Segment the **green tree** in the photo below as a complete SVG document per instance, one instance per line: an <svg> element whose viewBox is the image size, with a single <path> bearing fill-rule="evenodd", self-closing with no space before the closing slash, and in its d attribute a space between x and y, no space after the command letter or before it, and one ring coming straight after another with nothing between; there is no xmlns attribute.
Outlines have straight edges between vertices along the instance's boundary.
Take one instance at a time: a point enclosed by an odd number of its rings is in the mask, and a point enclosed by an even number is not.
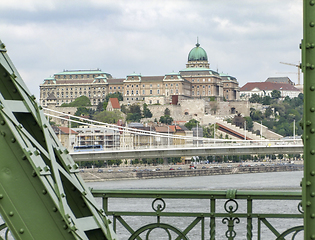
<svg viewBox="0 0 315 240"><path fill-rule="evenodd" d="M184 126L188 128L190 130L194 127L196 127L200 122L194 119L190 119L192 120L188 120L190 121L184 124Z"/></svg>
<svg viewBox="0 0 315 240"><path fill-rule="evenodd" d="M119 101L123 101L123 97L121 93L119 92L114 92L116 93L111 93L107 94L105 98L105 102L108 102L109 100L109 98L118 98Z"/></svg>
<svg viewBox="0 0 315 240"><path fill-rule="evenodd" d="M151 118L152 116L152 112L148 108L146 103L144 103L143 106L143 117L146 118Z"/></svg>
<svg viewBox="0 0 315 240"><path fill-rule="evenodd" d="M103 111L94 115L93 118L94 120L106 123L111 123L109 124L117 123L118 121L118 120L123 118L122 115L120 111Z"/></svg>
<svg viewBox="0 0 315 240"><path fill-rule="evenodd" d="M278 99L281 98L281 92L278 90L273 90L271 93L271 97L274 99Z"/></svg>
<svg viewBox="0 0 315 240"><path fill-rule="evenodd" d="M254 103L261 103L262 102L262 98L257 94L253 94L251 97L250 99L249 97L249 102Z"/></svg>
<svg viewBox="0 0 315 240"><path fill-rule="evenodd" d="M171 114L169 108L166 108L164 111L164 116L168 115L169 117Z"/></svg>
<svg viewBox="0 0 315 240"><path fill-rule="evenodd" d="M63 107L78 107L87 106L91 106L91 103L89 98L83 95L77 98L72 102L67 104L68 103L64 103L60 106Z"/></svg>
<svg viewBox="0 0 315 240"><path fill-rule="evenodd" d="M172 124L173 120L173 118L168 115L164 116L162 116L160 117L159 122L164 123L169 125Z"/></svg>

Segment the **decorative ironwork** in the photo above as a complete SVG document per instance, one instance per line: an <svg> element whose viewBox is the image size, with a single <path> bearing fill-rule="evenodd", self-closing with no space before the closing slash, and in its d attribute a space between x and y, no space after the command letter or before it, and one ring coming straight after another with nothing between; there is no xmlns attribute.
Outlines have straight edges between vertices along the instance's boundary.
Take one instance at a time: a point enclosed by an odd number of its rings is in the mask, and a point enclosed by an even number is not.
<svg viewBox="0 0 315 240"><path fill-rule="evenodd" d="M228 225L228 229L225 234L225 235L229 240L233 240L235 238L236 234L235 230L234 229L234 223L238 224L240 223L240 219L237 217L233 217L233 215L232 214L236 212L238 209L238 204L235 200L231 199L229 199L229 200L225 202L224 207L225 211L229 213L230 215L230 217L226 217L222 219L222 223L226 224ZM235 206L232 205L234 204Z"/></svg>
<svg viewBox="0 0 315 240"><path fill-rule="evenodd" d="M116 229L118 220L122 225L130 234L128 237L124 236L124 239L145 239L150 239L154 234L156 229L162 229L165 233L168 239L188 239L191 233L196 240L196 232L200 231L198 239L208 239L212 240L217 239L216 233L224 231L226 223L229 229L225 233L225 239L234 240L236 235L248 240L254 240L253 227L258 234L258 240L262 237L261 230L262 224L269 229L269 239L281 239L293 233L292 240L296 238L297 234L303 230L298 226L293 226L287 219L303 219L303 215L297 208L295 213L284 213L279 208L279 212L268 212L268 204L264 203L274 204L276 202L283 206L289 204L294 205L303 198L300 192L263 192L241 191L232 190L226 191L159 191L153 190L149 191L139 190L110 190L106 191L102 190L92 190L93 196L103 198L103 204L106 215L113 216L113 223L116 232L119 236L120 229ZM145 211L143 205L139 212L130 206L131 211L110 210L109 199L124 198L127 204L128 199L134 198L143 199L152 199L151 206L146 207L152 211ZM210 205L202 203L201 206L210 206L210 211L205 208L205 211L191 211L191 207L184 210L176 210L169 206L167 211L165 211L167 203L170 199L178 201L190 200L195 203L201 201L209 201ZM133 229L134 219L129 222L127 220L128 216L140 216L143 222L144 218L156 217L156 221L152 223L147 221L143 226L138 226ZM257 212L252 209L254 204L266 207L266 211L261 210ZM235 228L236 224L244 229L241 233L237 232ZM279 232L276 228L281 228L286 225L288 230ZM223 224L216 226L216 220L221 219ZM205 225L206 219L210 220L210 225ZM245 208L240 208L239 205L245 203ZM286 204L280 204L278 200L285 201ZM253 219L256 219L257 225L253 225ZM278 219L278 221L270 221L268 220ZM261 200L267 201L261 204Z"/></svg>
<svg viewBox="0 0 315 240"><path fill-rule="evenodd" d="M182 232L173 226L172 226L168 224L160 223L157 223L153 224L149 224L144 226L140 228L132 234L129 240L133 240L140 236L143 232L148 231L146 235L146 239L148 240L152 230L160 228L161 229L165 230L166 234L167 232L168 238L170 240L172 240L172 236L170 232L170 230L177 234L174 239L181 240L189 240Z"/></svg>

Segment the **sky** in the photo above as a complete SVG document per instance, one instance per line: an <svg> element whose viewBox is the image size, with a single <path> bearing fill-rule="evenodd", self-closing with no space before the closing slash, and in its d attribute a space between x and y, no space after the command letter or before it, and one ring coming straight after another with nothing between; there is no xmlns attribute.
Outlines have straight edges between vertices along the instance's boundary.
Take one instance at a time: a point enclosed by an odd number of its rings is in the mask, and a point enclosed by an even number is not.
<svg viewBox="0 0 315 240"><path fill-rule="evenodd" d="M263 82L269 77L282 77L287 76L297 84L297 68L290 65L280 64L280 62L298 64L301 59L299 45L302 38L302 0L149 0L0 0L0 39L6 46L9 55L32 94L39 98L39 86L44 79L64 70L93 69L98 68L118 78L123 78L132 73L140 73L145 76L161 76L167 73L180 71L186 67L189 51L195 46L198 36L200 45L207 53L211 69L236 77L241 87L248 82Z"/></svg>

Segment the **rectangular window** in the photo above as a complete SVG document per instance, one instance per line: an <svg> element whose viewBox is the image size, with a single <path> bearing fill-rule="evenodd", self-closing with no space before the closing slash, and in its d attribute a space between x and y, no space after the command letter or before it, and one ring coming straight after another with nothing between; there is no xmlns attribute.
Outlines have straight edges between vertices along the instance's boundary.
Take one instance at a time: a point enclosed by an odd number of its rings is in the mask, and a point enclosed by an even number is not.
<svg viewBox="0 0 315 240"><path fill-rule="evenodd" d="M152 94L152 90L150 90L150 94Z"/></svg>
<svg viewBox="0 0 315 240"><path fill-rule="evenodd" d="M143 89L142 94L145 95L145 90L144 91Z"/></svg>

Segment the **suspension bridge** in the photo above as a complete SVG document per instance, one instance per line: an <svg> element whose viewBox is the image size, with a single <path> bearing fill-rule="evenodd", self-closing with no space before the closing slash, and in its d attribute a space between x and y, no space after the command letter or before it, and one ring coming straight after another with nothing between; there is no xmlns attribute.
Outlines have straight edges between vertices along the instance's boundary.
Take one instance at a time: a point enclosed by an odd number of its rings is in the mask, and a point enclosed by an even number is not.
<svg viewBox="0 0 315 240"><path fill-rule="evenodd" d="M91 131L88 133L79 133L72 138L75 145L69 144L70 148L68 148L72 157L76 161L87 161L106 160L121 159L178 157L206 156L213 155L229 155L276 154L280 153L285 154L301 154L303 151L302 139L272 140L265 139L257 140L238 140L220 139L199 137L197 131L197 136L187 135L176 135L168 133L162 133L150 131L100 122L60 112L51 109L45 108L45 116L61 119L69 122L70 127L70 122L78 123L84 126L88 126ZM89 143L94 143L91 145L80 145L86 142L86 138L89 138ZM110 135L111 144L106 144L106 137ZM79 127L72 130L80 131ZM103 129L103 131L97 130L92 129ZM80 129L85 130L85 128Z"/></svg>

